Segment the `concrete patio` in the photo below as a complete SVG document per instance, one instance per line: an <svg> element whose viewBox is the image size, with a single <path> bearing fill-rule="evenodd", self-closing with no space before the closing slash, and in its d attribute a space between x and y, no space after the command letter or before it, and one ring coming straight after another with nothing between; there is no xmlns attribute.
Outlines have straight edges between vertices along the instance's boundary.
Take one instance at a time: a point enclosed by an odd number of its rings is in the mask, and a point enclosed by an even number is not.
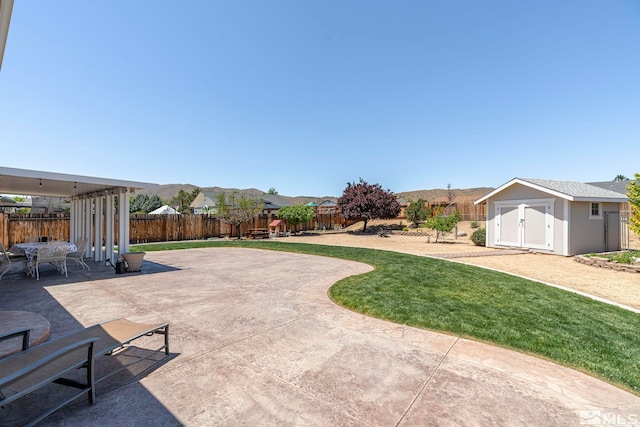
<svg viewBox="0 0 640 427"><path fill-rule="evenodd" d="M327 297L327 289L340 278L371 271L368 265L322 257L238 248L211 248L147 253L141 273L115 275L112 267L92 262L90 272L70 266L68 279L51 270L43 273L40 281L23 277L19 271L6 274L0 282L0 310L21 310L39 313L51 323L51 339L83 327L121 317L143 322L165 321L171 323L170 358L146 372L131 371L99 384L94 407L82 398L44 420L43 425L189 425L368 425L372 426L453 425L577 425L602 420L632 421L640 419L640 398L584 374L529 356L457 337L402 326L356 314L333 304ZM49 386L0 411L0 425L21 425L56 396L61 386Z"/></svg>

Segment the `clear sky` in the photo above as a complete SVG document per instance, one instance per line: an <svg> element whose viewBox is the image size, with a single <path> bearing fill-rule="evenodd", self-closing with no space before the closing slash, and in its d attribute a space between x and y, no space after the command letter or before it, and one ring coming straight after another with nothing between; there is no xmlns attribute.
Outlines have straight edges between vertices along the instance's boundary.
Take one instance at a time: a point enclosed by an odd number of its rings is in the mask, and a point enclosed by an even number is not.
<svg viewBox="0 0 640 427"><path fill-rule="evenodd" d="M340 196L348 182L361 178L397 192L436 188L496 187L515 177L584 181L610 180L620 173L630 177L640 170L640 0L435 1L345 0L167 1L161 0L59 1L16 1L0 78L0 166L168 184L175 183L268 190L272 186L282 195Z"/></svg>

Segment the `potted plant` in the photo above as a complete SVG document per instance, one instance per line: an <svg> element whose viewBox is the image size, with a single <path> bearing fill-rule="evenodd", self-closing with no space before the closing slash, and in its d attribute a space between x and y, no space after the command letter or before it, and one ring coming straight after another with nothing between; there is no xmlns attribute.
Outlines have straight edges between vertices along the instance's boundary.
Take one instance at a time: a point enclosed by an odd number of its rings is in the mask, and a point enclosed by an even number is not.
<svg viewBox="0 0 640 427"><path fill-rule="evenodd" d="M145 253L146 252L129 252L121 254L123 257L127 265L127 272L140 271L141 269L142 263Z"/></svg>

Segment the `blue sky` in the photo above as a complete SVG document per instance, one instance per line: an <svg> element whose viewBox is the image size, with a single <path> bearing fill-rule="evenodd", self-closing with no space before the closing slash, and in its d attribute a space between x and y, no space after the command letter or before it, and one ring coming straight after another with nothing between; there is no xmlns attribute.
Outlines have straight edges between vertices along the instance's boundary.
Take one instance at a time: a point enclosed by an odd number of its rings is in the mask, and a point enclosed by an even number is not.
<svg viewBox="0 0 640 427"><path fill-rule="evenodd" d="M640 172L640 2L635 0L491 1L331 1L64 1L15 2L0 80L0 165L12 167L159 183L188 183L200 186L275 189L283 195L341 195L347 183L361 178L397 192L435 188L496 187L515 177L585 181L607 180Z"/></svg>

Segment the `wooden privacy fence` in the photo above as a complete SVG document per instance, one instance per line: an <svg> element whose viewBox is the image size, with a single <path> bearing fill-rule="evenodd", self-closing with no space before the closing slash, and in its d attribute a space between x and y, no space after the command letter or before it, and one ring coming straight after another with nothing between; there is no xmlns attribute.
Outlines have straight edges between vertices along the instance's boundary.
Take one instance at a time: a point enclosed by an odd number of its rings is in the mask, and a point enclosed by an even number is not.
<svg viewBox="0 0 640 427"><path fill-rule="evenodd" d="M456 202L443 212L447 215L457 209L463 221L484 221L486 218L486 203L475 205L473 201L467 200L469 201L464 201ZM427 206L432 210L432 215L436 214L438 209L445 209L448 204L446 203L428 203Z"/></svg>
<svg viewBox="0 0 640 427"><path fill-rule="evenodd" d="M432 202L426 203L426 207L431 211L431 216L435 215L439 212L445 215L452 213L457 209L459 211L462 221L482 221L486 220L486 203L475 205L473 201L469 200L462 201L456 202L450 205L448 202ZM399 217L402 218L406 218L406 210L407 206L402 207Z"/></svg>
<svg viewBox="0 0 640 427"><path fill-rule="evenodd" d="M130 219L130 244L170 241L195 240L226 236L236 236L236 227L223 223L215 217L197 214L173 215L147 215L131 214ZM12 214L0 213L0 242L7 248L15 243L36 241L42 237L66 241L70 241L70 221L69 214ZM347 227L358 221L348 220L338 214L318 214L311 221L292 227L285 222L279 227L280 231L298 232L305 230L331 230L337 227ZM240 226L240 233L243 237L248 229L259 228L266 229L273 220L278 218L273 214L258 216ZM480 206L461 204L457 206L464 220L484 220L484 205ZM113 228L118 229L118 220L115 215ZM102 235L106 234L105 228Z"/></svg>
<svg viewBox="0 0 640 427"><path fill-rule="evenodd" d="M130 219L130 243L140 243L170 241L195 240L224 236L236 236L235 226L223 223L214 217L205 215L145 215L131 214ZM36 241L41 237L70 241L70 219L69 214L12 214L0 213L0 242L7 248L16 243ZM346 227L356 221L347 221L341 216L337 214L320 214L308 222L292 227L285 222L279 228L281 232L285 230L296 232L305 230L322 229L330 230L338 226ZM257 216L247 223L241 224L240 232L243 237L247 230L253 228L266 228L277 217L273 214ZM118 224L116 215L114 228L117 232ZM106 234L105 228L102 235Z"/></svg>
<svg viewBox="0 0 640 427"><path fill-rule="evenodd" d="M0 241L6 248L15 243L38 241L41 237L45 237L56 240L69 240L70 232L70 222L68 214L12 214L0 213Z"/></svg>

